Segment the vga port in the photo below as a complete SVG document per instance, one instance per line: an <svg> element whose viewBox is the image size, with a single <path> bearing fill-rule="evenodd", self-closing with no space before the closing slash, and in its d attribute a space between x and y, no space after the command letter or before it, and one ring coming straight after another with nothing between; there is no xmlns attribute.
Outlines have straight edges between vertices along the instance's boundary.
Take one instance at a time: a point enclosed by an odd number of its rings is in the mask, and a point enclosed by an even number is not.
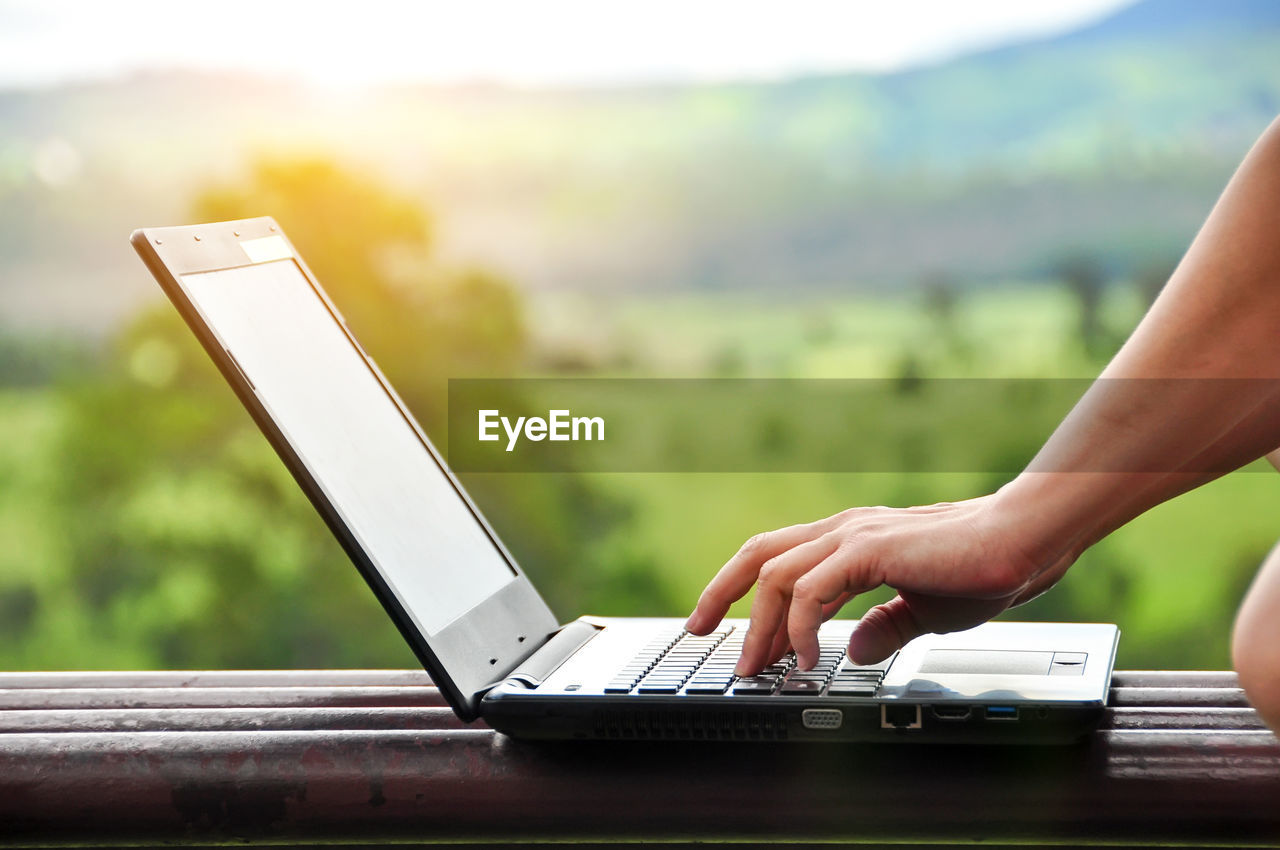
<svg viewBox="0 0 1280 850"><path fill-rule="evenodd" d="M842 710L829 708L811 708L802 710L802 723L804 728L814 730L831 730L840 728L843 721Z"/></svg>

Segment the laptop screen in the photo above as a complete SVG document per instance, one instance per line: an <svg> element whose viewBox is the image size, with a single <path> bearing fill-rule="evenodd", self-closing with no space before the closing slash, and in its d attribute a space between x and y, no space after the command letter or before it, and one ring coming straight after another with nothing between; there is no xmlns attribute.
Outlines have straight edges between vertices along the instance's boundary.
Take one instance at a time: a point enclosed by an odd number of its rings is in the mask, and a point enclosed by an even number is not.
<svg viewBox="0 0 1280 850"><path fill-rule="evenodd" d="M286 259L230 269L181 276L185 290L253 385L262 404L421 632L435 634L517 576L295 262Z"/></svg>

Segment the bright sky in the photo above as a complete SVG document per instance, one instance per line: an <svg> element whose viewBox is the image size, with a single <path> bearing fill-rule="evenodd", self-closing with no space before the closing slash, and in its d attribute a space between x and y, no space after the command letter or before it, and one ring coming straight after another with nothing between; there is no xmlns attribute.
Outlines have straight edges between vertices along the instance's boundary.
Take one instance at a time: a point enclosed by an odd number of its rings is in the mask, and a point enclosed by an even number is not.
<svg viewBox="0 0 1280 850"><path fill-rule="evenodd" d="M519 0L361 0L354 2L263 0L221 0L215 3L180 0L0 0L0 86L25 86L159 68L229 69L300 76L321 84L356 85L387 81L448 81L481 79L522 85L611 83L780 76L817 71L897 69L976 49L1070 29L1102 16L1134 0L777 0L768 3L749 0Z"/></svg>

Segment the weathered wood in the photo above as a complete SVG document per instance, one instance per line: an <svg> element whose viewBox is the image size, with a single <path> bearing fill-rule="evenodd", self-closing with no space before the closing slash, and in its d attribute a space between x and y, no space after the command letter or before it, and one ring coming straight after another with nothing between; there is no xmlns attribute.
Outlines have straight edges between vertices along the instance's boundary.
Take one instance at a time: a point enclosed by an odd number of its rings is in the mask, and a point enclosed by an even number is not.
<svg viewBox="0 0 1280 850"><path fill-rule="evenodd" d="M347 730L373 730L382 729L419 730L471 728L457 719L450 708L429 706L410 708L376 706L359 708L321 708L303 706L299 707L247 708L197 708L83 709L16 710L0 711L0 734L15 732L104 732Z"/></svg>
<svg viewBox="0 0 1280 850"><path fill-rule="evenodd" d="M376 670L342 669L338 670L265 670L109 672L93 671L0 672L0 691L23 689L141 688L273 687L402 687L411 686L432 687L431 677L423 670Z"/></svg>
<svg viewBox="0 0 1280 850"><path fill-rule="evenodd" d="M265 671L213 673L0 674L0 844L323 843L648 840L653 841L948 843L1269 844L1280 842L1280 744L1246 705L1231 673L1117 672L1111 708L1093 738L1078 747L1003 748L707 743L527 743L496 734L482 724L460 725L420 671Z"/></svg>
<svg viewBox="0 0 1280 850"><path fill-rule="evenodd" d="M271 708L275 707L440 706L446 703L436 688L423 686L407 687L279 687L253 686L255 687L121 688L110 687L55 689L34 688L0 691L0 709L138 709L168 707L211 708L241 707Z"/></svg>

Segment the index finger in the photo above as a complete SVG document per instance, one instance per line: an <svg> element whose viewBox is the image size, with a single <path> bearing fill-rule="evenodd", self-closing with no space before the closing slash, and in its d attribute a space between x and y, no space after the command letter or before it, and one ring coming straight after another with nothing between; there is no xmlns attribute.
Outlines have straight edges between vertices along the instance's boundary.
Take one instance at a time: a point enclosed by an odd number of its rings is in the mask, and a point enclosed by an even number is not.
<svg viewBox="0 0 1280 850"><path fill-rule="evenodd" d="M797 663L800 669L810 669L818 662L819 650L818 631L829 615L830 606L872 589L874 585L865 578L856 561L849 563L849 553L838 549L797 581L793 588L787 619L789 639L797 654Z"/></svg>
<svg viewBox="0 0 1280 850"><path fill-rule="evenodd" d="M686 623L686 630L696 634L706 634L722 620L732 603L745 596L754 584L764 563L774 557L820 534L819 522L792 526L752 536L719 571L703 591L693 612Z"/></svg>

